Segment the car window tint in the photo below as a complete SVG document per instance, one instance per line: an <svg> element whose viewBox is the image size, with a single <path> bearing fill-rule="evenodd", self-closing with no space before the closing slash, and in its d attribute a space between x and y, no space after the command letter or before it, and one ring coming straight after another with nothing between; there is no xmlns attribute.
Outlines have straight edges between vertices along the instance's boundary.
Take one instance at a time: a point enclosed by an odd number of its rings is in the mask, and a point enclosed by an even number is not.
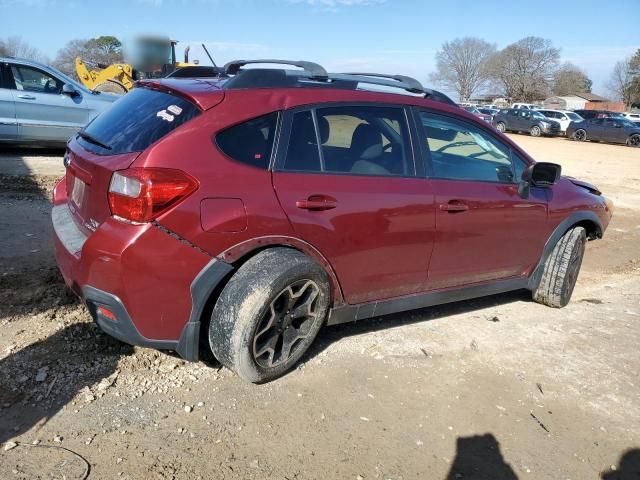
<svg viewBox="0 0 640 480"><path fill-rule="evenodd" d="M322 170L320 162L320 157L313 117L311 110L296 113L293 117L288 147L283 169L297 171L312 171L319 172Z"/></svg>
<svg viewBox="0 0 640 480"><path fill-rule="evenodd" d="M59 80L48 74L40 70L26 66L16 65L12 65L11 70L15 84L15 88L20 91L24 91L55 94L61 94L63 83Z"/></svg>
<svg viewBox="0 0 640 480"><path fill-rule="evenodd" d="M361 106L324 107L316 110L324 168L326 172L362 174L366 175L401 176L414 175L415 171L409 146L409 137L403 109L395 107Z"/></svg>
<svg viewBox="0 0 640 480"><path fill-rule="evenodd" d="M130 152L142 151L152 144L199 114L200 110L193 104L182 98L159 91L146 88L135 88L112 104L110 108L95 118L84 130L102 144L110 148L105 148L79 136L77 141L88 150L101 155L111 155Z"/></svg>
<svg viewBox="0 0 640 480"><path fill-rule="evenodd" d="M433 176L437 178L461 180L471 180L510 183L514 182L515 178L510 159L510 150L486 131L469 123L445 116L425 112L421 112L420 116L427 142L426 146L430 154Z"/></svg>
<svg viewBox="0 0 640 480"><path fill-rule="evenodd" d="M227 129L217 134L216 141L219 148L228 156L235 160L245 164L264 169L268 169L270 161L274 140L278 116L277 112L253 119Z"/></svg>

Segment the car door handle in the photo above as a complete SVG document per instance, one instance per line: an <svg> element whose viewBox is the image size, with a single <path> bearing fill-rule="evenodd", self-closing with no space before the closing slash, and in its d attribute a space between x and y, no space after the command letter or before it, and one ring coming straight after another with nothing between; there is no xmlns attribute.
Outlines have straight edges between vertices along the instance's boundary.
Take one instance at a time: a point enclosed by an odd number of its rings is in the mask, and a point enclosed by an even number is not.
<svg viewBox="0 0 640 480"><path fill-rule="evenodd" d="M445 204L440 204L439 207L441 211L445 211L451 213L455 213L467 211L469 210L469 206L463 203L455 201L450 202Z"/></svg>
<svg viewBox="0 0 640 480"><path fill-rule="evenodd" d="M337 204L336 200L332 197L321 195L314 195L305 200L296 201L296 208L303 209L315 211L321 211L336 208Z"/></svg>
<svg viewBox="0 0 640 480"><path fill-rule="evenodd" d="M31 95L25 94L22 94L18 95L18 98L28 100L36 100L36 97Z"/></svg>

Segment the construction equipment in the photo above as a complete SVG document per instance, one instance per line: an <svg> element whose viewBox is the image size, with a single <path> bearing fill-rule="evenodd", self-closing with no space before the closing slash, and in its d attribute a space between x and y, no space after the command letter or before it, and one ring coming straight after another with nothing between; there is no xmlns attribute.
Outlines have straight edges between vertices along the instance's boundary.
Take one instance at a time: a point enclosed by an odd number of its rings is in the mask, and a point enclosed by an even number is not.
<svg viewBox="0 0 640 480"><path fill-rule="evenodd" d="M185 47L184 62L176 61L175 47L178 42L174 40L146 37L141 37L134 42L134 47L128 57L128 63L122 63L107 65L85 61L78 57L75 61L76 74L82 83L88 88L92 90L123 95L133 88L135 81L140 79L165 77L180 68L197 66L198 62L189 62L188 58L190 46ZM203 43L202 47L215 67L215 63Z"/></svg>

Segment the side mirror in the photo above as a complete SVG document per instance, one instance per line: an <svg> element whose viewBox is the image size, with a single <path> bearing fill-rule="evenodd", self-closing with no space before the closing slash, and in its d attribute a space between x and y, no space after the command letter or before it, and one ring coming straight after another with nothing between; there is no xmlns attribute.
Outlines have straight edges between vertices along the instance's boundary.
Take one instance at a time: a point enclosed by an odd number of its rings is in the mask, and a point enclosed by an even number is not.
<svg viewBox="0 0 640 480"><path fill-rule="evenodd" d="M518 193L523 198L528 198L531 186L539 187L542 188L549 187L557 183L561 175L561 166L557 164L546 162L538 162L528 167L523 173L522 178L518 186Z"/></svg>
<svg viewBox="0 0 640 480"><path fill-rule="evenodd" d="M63 95L67 95L71 97L73 97L79 95L77 91L72 85L68 84L64 84L61 92Z"/></svg>

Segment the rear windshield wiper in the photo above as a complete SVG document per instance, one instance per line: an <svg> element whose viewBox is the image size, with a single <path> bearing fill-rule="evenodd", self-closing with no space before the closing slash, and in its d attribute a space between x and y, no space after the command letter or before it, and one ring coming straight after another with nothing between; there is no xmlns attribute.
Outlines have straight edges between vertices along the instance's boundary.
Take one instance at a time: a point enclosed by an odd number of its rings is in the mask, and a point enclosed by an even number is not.
<svg viewBox="0 0 640 480"><path fill-rule="evenodd" d="M79 136L88 141L105 149L110 150L112 149L112 147L100 140L96 138L87 132L81 129L78 133Z"/></svg>

